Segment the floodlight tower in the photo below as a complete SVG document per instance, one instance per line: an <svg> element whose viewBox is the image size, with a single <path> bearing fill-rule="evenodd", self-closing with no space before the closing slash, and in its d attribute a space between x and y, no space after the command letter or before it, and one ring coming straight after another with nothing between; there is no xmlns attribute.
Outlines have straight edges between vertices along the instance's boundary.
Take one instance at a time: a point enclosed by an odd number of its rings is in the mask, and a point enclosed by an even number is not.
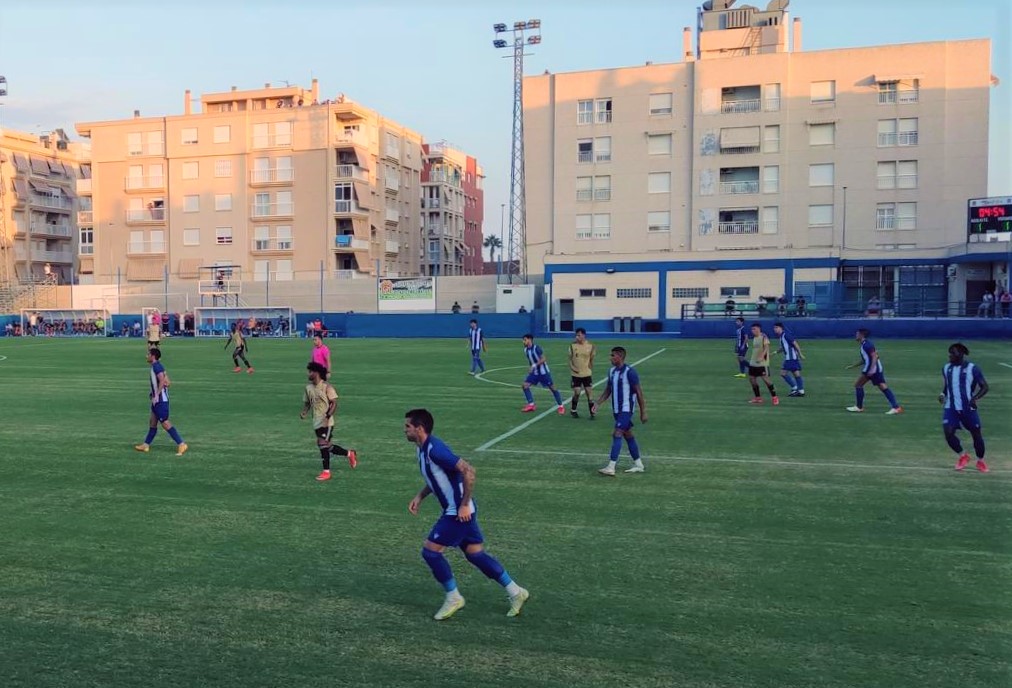
<svg viewBox="0 0 1012 688"><path fill-rule="evenodd" d="M0 165L0 286L7 287L10 283L10 253L8 245L9 240L7 232L5 194L7 185L2 172L2 165ZM0 97L5 97L7 93L7 81L4 76L0 76ZM2 119L0 119L0 130L2 130Z"/></svg>
<svg viewBox="0 0 1012 688"><path fill-rule="evenodd" d="M493 26L496 36L493 44L496 49L513 49L514 65L514 89L509 219L508 260L507 267L501 278L508 283L527 283L525 171L523 110L523 62L525 46L541 44L540 19L514 22L511 29L504 23L498 23ZM513 36L512 44L502 36L511 32Z"/></svg>

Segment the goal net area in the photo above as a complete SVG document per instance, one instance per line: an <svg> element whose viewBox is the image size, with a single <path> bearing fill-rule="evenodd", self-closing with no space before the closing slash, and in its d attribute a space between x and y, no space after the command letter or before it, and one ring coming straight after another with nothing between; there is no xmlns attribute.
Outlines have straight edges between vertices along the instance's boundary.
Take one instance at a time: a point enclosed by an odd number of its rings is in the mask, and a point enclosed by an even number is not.
<svg viewBox="0 0 1012 688"><path fill-rule="evenodd" d="M81 337L102 337L109 336L112 326L112 320L108 311L103 309L21 309L20 334L24 336Z"/></svg>
<svg viewBox="0 0 1012 688"><path fill-rule="evenodd" d="M196 307L194 311L194 333L196 337L221 336L229 334L234 324L241 329L244 335L252 337L285 337L290 336L294 315L293 309L285 307Z"/></svg>

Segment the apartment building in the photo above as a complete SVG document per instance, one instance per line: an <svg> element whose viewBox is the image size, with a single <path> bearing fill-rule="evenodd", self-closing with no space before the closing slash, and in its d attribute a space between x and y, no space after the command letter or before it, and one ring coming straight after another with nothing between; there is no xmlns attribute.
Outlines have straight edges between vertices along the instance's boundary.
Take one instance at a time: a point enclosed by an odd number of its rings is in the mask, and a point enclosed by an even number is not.
<svg viewBox="0 0 1012 688"><path fill-rule="evenodd" d="M80 176L87 174L88 147L69 142L62 129L41 136L7 129L0 131L0 241L3 245L1 274L6 279L25 282L49 278L63 284L69 284L73 279L79 219L90 223L90 199L78 197L77 190Z"/></svg>
<svg viewBox="0 0 1012 688"><path fill-rule="evenodd" d="M728 9L730 3L715 1L699 10L696 51L688 28L683 32L683 62L527 77L524 83L526 146L528 272L543 275L552 289L553 314L559 324L631 315L660 320L679 317L680 306L696 301L748 300L839 283L849 299L872 291L891 301L913 291L944 299L973 298L1007 258L966 244L966 200L987 195L990 44L984 39L803 52L798 18L789 31L786 10ZM971 278L953 280L949 264L964 263Z"/></svg>
<svg viewBox="0 0 1012 688"><path fill-rule="evenodd" d="M444 142L423 144L422 197L422 224L426 243L423 255L423 274L435 276L481 275L483 271L482 247L483 239L483 171L474 158Z"/></svg>
<svg viewBox="0 0 1012 688"><path fill-rule="evenodd" d="M162 280L167 270L175 280L226 275L233 279L283 281L318 278L322 269L328 280L421 275L420 179L423 163L421 135L343 96L321 102L315 78L310 89L289 86L203 94L197 104L186 92L182 115L134 118L77 124L77 132L91 140L94 226L89 260L81 265L81 282L137 282Z"/></svg>

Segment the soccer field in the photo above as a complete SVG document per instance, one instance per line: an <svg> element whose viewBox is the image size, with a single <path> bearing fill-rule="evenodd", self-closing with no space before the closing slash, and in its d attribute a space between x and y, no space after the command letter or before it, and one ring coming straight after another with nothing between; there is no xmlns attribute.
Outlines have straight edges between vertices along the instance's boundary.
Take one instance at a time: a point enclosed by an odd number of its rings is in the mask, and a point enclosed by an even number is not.
<svg viewBox="0 0 1012 688"><path fill-rule="evenodd" d="M651 419L636 429L648 472L629 476L626 449L616 479L597 476L611 443L608 413L595 422L550 414L511 434L533 416L519 414L524 363L520 341L490 340L486 380L466 376L470 360L463 337L456 340L330 340L341 401L335 441L360 452L357 470L335 457L335 479L318 484L319 458L309 421L298 420L310 346L304 341L250 341L255 375L234 374L222 340L168 340L162 357L171 379L172 419L191 448L183 458L162 430L148 455L132 451L148 428L148 367L140 340L0 339L0 686L47 687L341 686L682 687L1005 687L1012 681L1012 501L1012 355L1004 342L967 342L992 391L980 404L991 474L957 473L941 432L938 395L948 342L876 341L889 381L906 413L888 417L885 398L869 385L865 413L852 415L855 341L804 341L807 397L752 408L747 381L738 379L730 341L624 341L640 373ZM418 553L439 506L431 497L416 518L405 507L422 484L413 448L401 433L405 409L425 405L436 415L435 433L477 467L476 498L487 547L532 595L520 618L506 619L506 595L455 552L447 554L468 605L445 623L431 620L444 595ZM568 387L564 340L543 340L557 382ZM598 340L597 380L603 376L611 341ZM540 412L552 408L548 391L535 390Z"/></svg>

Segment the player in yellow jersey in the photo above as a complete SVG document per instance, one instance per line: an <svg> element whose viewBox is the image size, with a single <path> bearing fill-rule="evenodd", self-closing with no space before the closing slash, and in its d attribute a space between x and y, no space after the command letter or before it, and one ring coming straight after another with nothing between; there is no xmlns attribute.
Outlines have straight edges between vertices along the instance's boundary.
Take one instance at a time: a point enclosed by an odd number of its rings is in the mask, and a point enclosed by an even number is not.
<svg viewBox="0 0 1012 688"><path fill-rule="evenodd" d="M330 461L332 455L346 456L352 469L358 464L355 449L347 450L331 442L335 423L334 418L337 411L338 394L335 388L326 381L326 368L319 363L311 362L307 365L308 375L308 383L305 388L303 407L300 416L303 420L312 410L314 430L322 462L322 471L317 477L318 481L331 480Z"/></svg>
<svg viewBox="0 0 1012 688"><path fill-rule="evenodd" d="M571 372L571 383L573 391L570 414L574 418L578 418L578 402L582 390L586 396L591 420L595 419L592 390L592 370L597 347L586 338L586 330L581 327L576 329L574 341L570 345L568 353L569 364Z"/></svg>
<svg viewBox="0 0 1012 688"><path fill-rule="evenodd" d="M233 362L235 367L233 372L240 373L242 369L239 363L240 358L245 365L249 374L253 374L254 370L245 355L247 348L247 344L245 338L237 324L233 323L231 327L231 334L224 348L227 350L230 345L234 347L232 354Z"/></svg>
<svg viewBox="0 0 1012 688"><path fill-rule="evenodd" d="M751 326L752 340L750 348L750 355L748 373L749 381L754 394L749 403L762 405L763 401L757 381L760 377L764 382L771 395L772 403L775 406L779 404L779 398L769 376L770 342L768 337L763 332L760 323L754 322Z"/></svg>

